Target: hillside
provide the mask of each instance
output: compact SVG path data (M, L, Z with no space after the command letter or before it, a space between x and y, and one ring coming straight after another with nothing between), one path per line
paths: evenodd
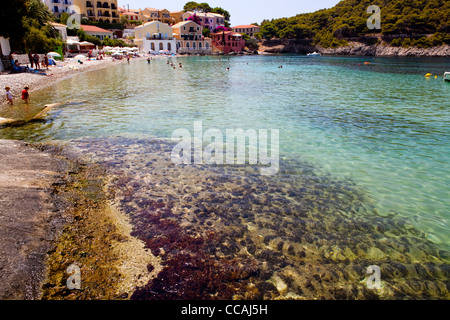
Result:
M420 48L427 48L446 44L450 45L450 1L446 0L343 0L334 7L329 9L320 10L312 13L302 14L293 17L268 20L262 21L260 36L265 39L271 39L275 38L287 40L299 40L310 39L313 45L325 48L336 48L348 45L349 41L359 41L371 45L382 42L390 46L406 48L412 46ZM367 9L371 4L381 7L381 30L368 30L367 21L371 14L367 13Z

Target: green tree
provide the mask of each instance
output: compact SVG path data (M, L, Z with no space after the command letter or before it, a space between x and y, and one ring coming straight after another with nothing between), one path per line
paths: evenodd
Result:
M12 1L6 1L2 2L2 7L0 11L0 36L7 38L14 39L22 38L25 34L26 30L22 22L22 18L26 16L27 12L27 6L25 0L14 0Z
M259 33L264 38L269 40L277 36L277 31L275 27L272 23L267 23L265 24L264 24Z
M13 0L5 3L2 9L0 23L4 24L5 20L9 25L4 28L0 28L1 32L0 35L10 38L10 43L14 51L27 52L44 52L49 50L53 50L55 46L62 44L58 31L49 23L55 20L47 6L38 0ZM9 10L4 10L6 6Z
M67 21L70 16L69 13L65 12L61 13L59 20L59 22L63 24L67 24Z
M192 1L186 3L183 9L185 11L192 11L207 12L211 12L212 8L210 7L208 3L202 2L204 3L199 3Z
M209 38L211 34L211 30L207 28L203 28L203 32L202 32L204 37L207 38Z
M210 12L219 14L224 16L225 21L230 21L231 16L229 12L226 10L220 7L214 7Z

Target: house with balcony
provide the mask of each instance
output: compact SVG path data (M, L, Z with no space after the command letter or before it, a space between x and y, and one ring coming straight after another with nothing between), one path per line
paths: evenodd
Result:
M93 0L69 0L74 2L72 3L80 8L80 14L85 17L92 21L98 22L102 22L119 23L120 18L118 9L117 0L103 0L99 1ZM62 1L60 0L49 0L52 1Z
M253 38L254 38L255 34L260 32L261 27L254 25L240 25L230 28L235 32L240 33L244 33Z
M212 39L212 43L215 48L220 51L226 54L232 52L240 52L244 50L246 42L241 34L233 31L226 31L222 32L211 34Z
M190 20L186 21L180 22L172 26L173 32L174 37L176 41L177 52L180 53L203 54L208 54L212 52L212 48L211 39L203 37L202 33L203 29L200 25Z
M151 21L139 26L134 29L135 35L134 43L138 46L140 50L147 53L156 54L163 53L176 54L176 41L173 35L173 29L167 24L163 23L159 21Z
M175 20L171 15L169 10L165 9L145 8L146 9L140 11L141 14L146 16L150 18L150 21L159 21L166 24L171 25L175 23Z
M217 27L221 26L225 26L225 20L224 16L219 14L213 13L203 13L188 11L182 15L183 19L183 21L188 21L189 18L195 14L199 19L199 23L203 28L207 28L213 32Z
M59 18L62 13L65 12L70 13L74 13L73 10L69 9L70 6L74 4L72 0L44 0L44 4L46 4L50 11L55 17Z
M137 24L140 24L148 22L153 21L150 17L142 14L140 10L129 9L129 10L122 8L119 7L119 16L121 17L125 16L129 21L130 23L126 26L131 27L133 26L131 25L136 25L136 22L140 22Z

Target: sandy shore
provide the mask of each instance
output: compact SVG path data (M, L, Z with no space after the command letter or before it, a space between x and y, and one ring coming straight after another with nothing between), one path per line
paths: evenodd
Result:
M127 63L126 59L119 61L108 57L103 60L84 60L82 65L78 61L73 59L66 59L64 62L58 61L56 66L50 66L48 70L42 69L40 73L45 73L45 75L41 74L25 72L26 73L13 74L5 72L0 75L0 88L3 92L0 96L0 104L3 108L6 104L6 97L4 87L9 86L16 102L21 99L21 93L25 85L28 85L30 89L29 93L61 80L83 72L87 72L96 70L120 63ZM140 57L138 58L133 58L132 61L147 58L145 57Z

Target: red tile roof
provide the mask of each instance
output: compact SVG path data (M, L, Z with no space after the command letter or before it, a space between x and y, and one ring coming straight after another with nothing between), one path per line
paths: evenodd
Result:
M97 27L98 26L86 25L81 25L81 29L86 32L99 32L106 33L104 32L110 33L111 31Z
M237 28L250 28L259 27L255 25L239 25L237 26L232 27L232 29Z

